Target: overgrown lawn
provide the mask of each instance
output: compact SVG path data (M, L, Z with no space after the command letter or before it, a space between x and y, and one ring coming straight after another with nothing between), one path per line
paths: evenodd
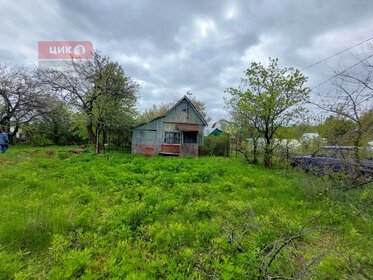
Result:
M64 153L56 151L69 149L64 147L46 148L12 148L0 156L0 214L0 279L213 279L258 279L266 275L291 277L300 276L306 279L362 279L373 274L373 228L372 185L344 194L338 194L330 190L333 184L326 180L292 171L280 170L266 170L259 166L248 165L242 159L211 157L191 158L145 157L116 152L105 155ZM310 220L300 235L296 237L304 225Z

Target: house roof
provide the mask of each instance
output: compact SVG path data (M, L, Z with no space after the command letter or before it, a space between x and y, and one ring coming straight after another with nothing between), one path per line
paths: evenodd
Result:
M217 128L214 129L214 130L209 133L209 135L213 134L215 131L218 131L222 133L223 131Z
M302 135L302 139L304 139L311 140L315 138L319 138L320 137L318 133L305 133Z
M208 125L206 121L195 107L192 101L185 95L183 96L185 97L183 97L173 106L169 109L163 117L164 117L169 113L178 105L184 100L185 100L190 104L192 108L196 113L202 121L205 126L207 126Z
M222 119L216 122L212 125L212 128L215 128L216 124L220 122L230 123L230 122L224 119Z
M207 126L208 125L206 121L195 107L194 105L189 98L185 95L180 99L180 100L176 102L176 104L171 107L164 115L158 116L157 117L153 119L148 122L145 122L138 125L133 128L135 128L140 126L151 122L160 118L162 118L166 116L178 105L184 100L185 100L190 104L192 108L196 113L198 116L202 121L205 126Z

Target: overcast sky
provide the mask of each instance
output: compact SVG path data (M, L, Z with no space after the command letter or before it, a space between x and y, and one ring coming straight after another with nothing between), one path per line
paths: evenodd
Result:
M18 64L36 65L38 57L37 41L91 41L94 47L122 64L127 73L141 84L141 98L139 102L139 109L149 108L152 104L179 100L189 89L199 99L207 103L208 113L215 121L226 116L223 97L228 95L224 92L227 87L237 87L245 69L254 61L267 65L268 57L279 58L280 67L292 66L301 69L317 61L367 39L373 36L373 0L312 0L266 1L262 0L232 1L204 0L194 1L161 0L105 1L62 1L0 0L0 62L8 62ZM304 71L309 78L308 86L312 87L327 78L332 68L339 64L348 65L352 53L345 53L323 63ZM354 49L354 52L364 55L370 51L368 43Z

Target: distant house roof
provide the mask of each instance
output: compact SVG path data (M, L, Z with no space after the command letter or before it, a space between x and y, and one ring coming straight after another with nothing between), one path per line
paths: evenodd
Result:
M230 122L224 119L222 119L216 122L212 125L212 128L215 128L216 124L220 123L218 122L223 122L228 123Z
M164 115L158 116L155 118L147 122L141 123L139 125L135 126L135 128L158 119L166 116L179 104L184 100L185 100L190 104L191 108L195 111L198 116L202 121L205 126L209 126L208 125L206 121L203 117L195 107L194 105L189 98L185 95L181 98L181 99L174 104Z
M315 138L319 138L320 137L318 133L305 133L302 135L302 139L305 140L311 140Z
M220 136L223 132L223 131L217 128L216 128L208 135Z

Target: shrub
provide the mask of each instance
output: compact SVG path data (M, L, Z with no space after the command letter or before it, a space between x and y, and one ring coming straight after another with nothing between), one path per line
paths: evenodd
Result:
M214 156L228 156L229 144L229 139L228 135L223 133L219 136L216 136L210 135L204 138L204 147L203 152L205 155Z

